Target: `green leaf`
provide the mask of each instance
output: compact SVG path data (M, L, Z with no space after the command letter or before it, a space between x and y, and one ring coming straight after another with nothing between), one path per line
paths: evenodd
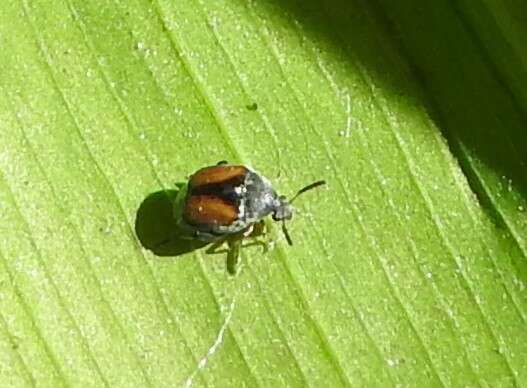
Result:
M0 386L271 386L521 386L527 381L527 180L526 7L522 2L416 1L166 1L50 1L6 0L0 16L0 317ZM157 249L173 233L172 202L181 182L197 169L223 160L248 164L269 178L280 193L290 195L315 180L325 179L329 184L301 197L289 229L295 245L288 247L278 227L269 222L271 243L267 253L259 245L243 247L240 272L232 277L226 269L226 254L211 254L193 244Z

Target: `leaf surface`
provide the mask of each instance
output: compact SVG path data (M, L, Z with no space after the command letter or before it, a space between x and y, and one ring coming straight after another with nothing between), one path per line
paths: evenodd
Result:
M263 386L479 386L516 386L527 382L526 354L527 280L526 71L525 41L527 8L519 2L438 2L435 7L416 1L179 1L7 1L0 16L0 67L0 382L2 386ZM222 160L250 165L270 179L280 193L289 195L317 179L326 179L327 187L311 191L295 202L298 211L289 227L295 245L288 247L278 227L270 225L271 249L263 253L260 246L243 247L240 273L232 278L226 271L225 254L211 255L190 246L176 254L156 254L137 234L156 240L171 223L171 199L177 188L196 169ZM151 221L145 231L137 225L144 216Z

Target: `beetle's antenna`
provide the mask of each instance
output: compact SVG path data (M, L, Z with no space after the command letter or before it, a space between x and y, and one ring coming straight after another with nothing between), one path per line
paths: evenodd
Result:
M282 230L287 241L290 246L294 245L293 244L292 240L286 226L285 219L282 222Z
M304 187L297 192L288 202L290 204L300 195L305 192L325 184L327 183L323 180L319 180ZM282 231L289 245L292 246L293 244L291 237L287 229L286 224L286 220L284 217L282 220Z
M304 187L297 192L289 201L289 203L291 203L300 195L305 192L320 186L323 185L325 185L327 183L323 180L319 180Z

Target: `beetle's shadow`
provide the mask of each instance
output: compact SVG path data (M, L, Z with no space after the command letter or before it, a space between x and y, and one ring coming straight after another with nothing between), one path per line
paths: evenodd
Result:
M199 241L179 238L176 234L176 221L173 216L173 204L180 189L175 190L164 190L155 192L150 194L143 200L138 209L136 214L135 229L136 234L142 246L151 251L157 256L178 256L199 249L207 244Z

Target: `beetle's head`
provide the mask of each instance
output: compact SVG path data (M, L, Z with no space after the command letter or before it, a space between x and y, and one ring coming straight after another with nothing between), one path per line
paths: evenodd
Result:
M292 206L285 196L281 195L283 196L279 196L277 200L277 204L274 212L272 216L273 220L278 221L282 221L289 220L292 218L293 212L294 210Z
M307 191L317 187L325 184L325 181L321 180L308 185L301 189L289 200L284 196L279 196L277 200L277 204L274 211L272 215L273 220L278 221L282 221L282 230L287 241L289 245L292 245L292 240L288 232L285 221L292 219L294 209L292 205L293 201L301 194Z

